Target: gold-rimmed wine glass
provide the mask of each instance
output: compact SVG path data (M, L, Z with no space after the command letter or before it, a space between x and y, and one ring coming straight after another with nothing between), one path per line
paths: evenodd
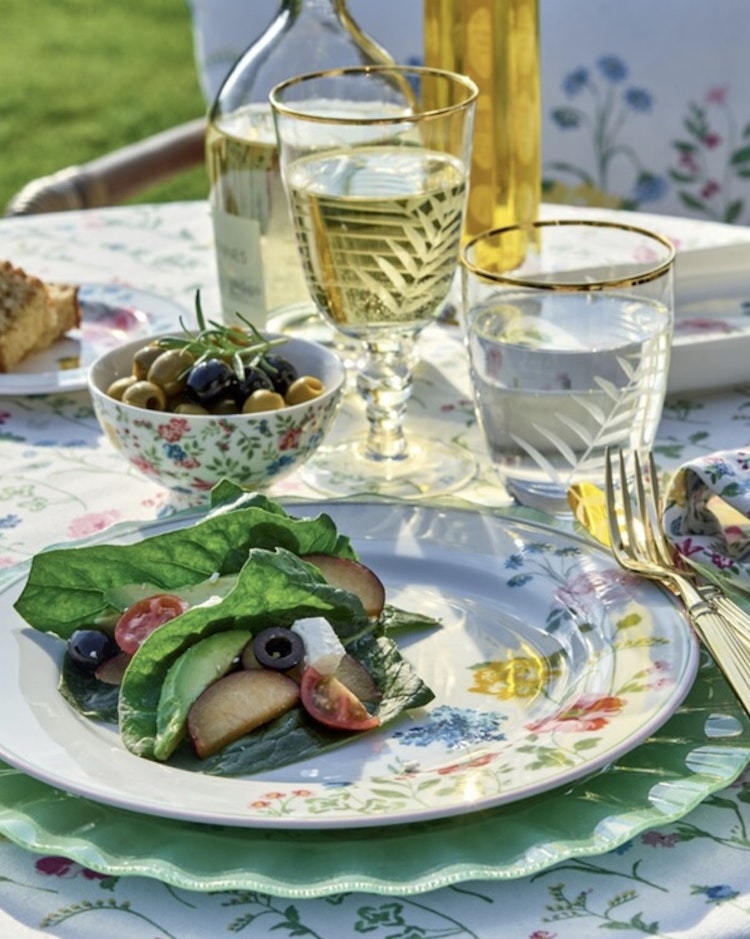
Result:
M411 350L420 331L435 319L454 282L466 203L476 85L465 76L430 68L387 66L338 69L295 77L275 87L270 95L279 145L281 170L311 298L329 322L344 334L363 341L368 359L357 375L357 387L364 401L369 427L366 434L322 449L304 469L305 479L316 488L336 493L371 492L397 496L429 495L452 490L467 481L475 471L473 456L453 443L404 434L404 418L412 387Z

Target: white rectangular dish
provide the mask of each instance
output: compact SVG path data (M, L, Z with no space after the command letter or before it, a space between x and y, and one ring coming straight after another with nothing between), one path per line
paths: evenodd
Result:
M678 252L675 277L675 328L668 388L669 393L700 391L740 384L750 383L750 242L695 249Z

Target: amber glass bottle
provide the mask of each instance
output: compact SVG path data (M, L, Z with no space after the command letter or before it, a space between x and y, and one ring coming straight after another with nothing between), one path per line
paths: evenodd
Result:
M471 235L489 228L533 220L537 215L540 198L540 138L541 134L538 0L424 0L424 35L426 64L468 74L480 88L475 124L471 172L471 187L466 219L466 234Z

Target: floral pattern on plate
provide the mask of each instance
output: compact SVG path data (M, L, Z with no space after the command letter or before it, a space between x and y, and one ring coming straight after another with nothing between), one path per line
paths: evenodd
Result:
M443 629L408 651L413 662L437 693L435 704L394 729L381 744L377 760L366 756L367 779L361 779L361 768L350 762L353 772L319 786L266 791L252 805L263 817L288 818L296 814L362 816L406 813L429 817L444 810L506 803L561 783L597 768L628 740L642 739L648 726L658 722L659 699L679 701L689 685L696 662L692 642L656 594L642 595L643 583L594 556L588 548L557 534L541 539L538 532L520 525L507 533L514 549L507 554L508 543L494 546L506 571L507 604L493 604L490 592L476 605L449 595ZM432 660L452 663L445 671L430 664ZM471 553L467 565L478 563Z

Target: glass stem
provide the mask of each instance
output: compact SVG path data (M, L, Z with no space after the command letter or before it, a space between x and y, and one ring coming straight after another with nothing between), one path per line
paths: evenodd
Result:
M367 458L378 460L395 460L404 459L408 453L407 441L404 435L403 426L407 404L412 392L412 374L409 360L410 342L400 337L374 339L366 341L367 363L357 376L357 388L365 402L369 428L366 445Z

